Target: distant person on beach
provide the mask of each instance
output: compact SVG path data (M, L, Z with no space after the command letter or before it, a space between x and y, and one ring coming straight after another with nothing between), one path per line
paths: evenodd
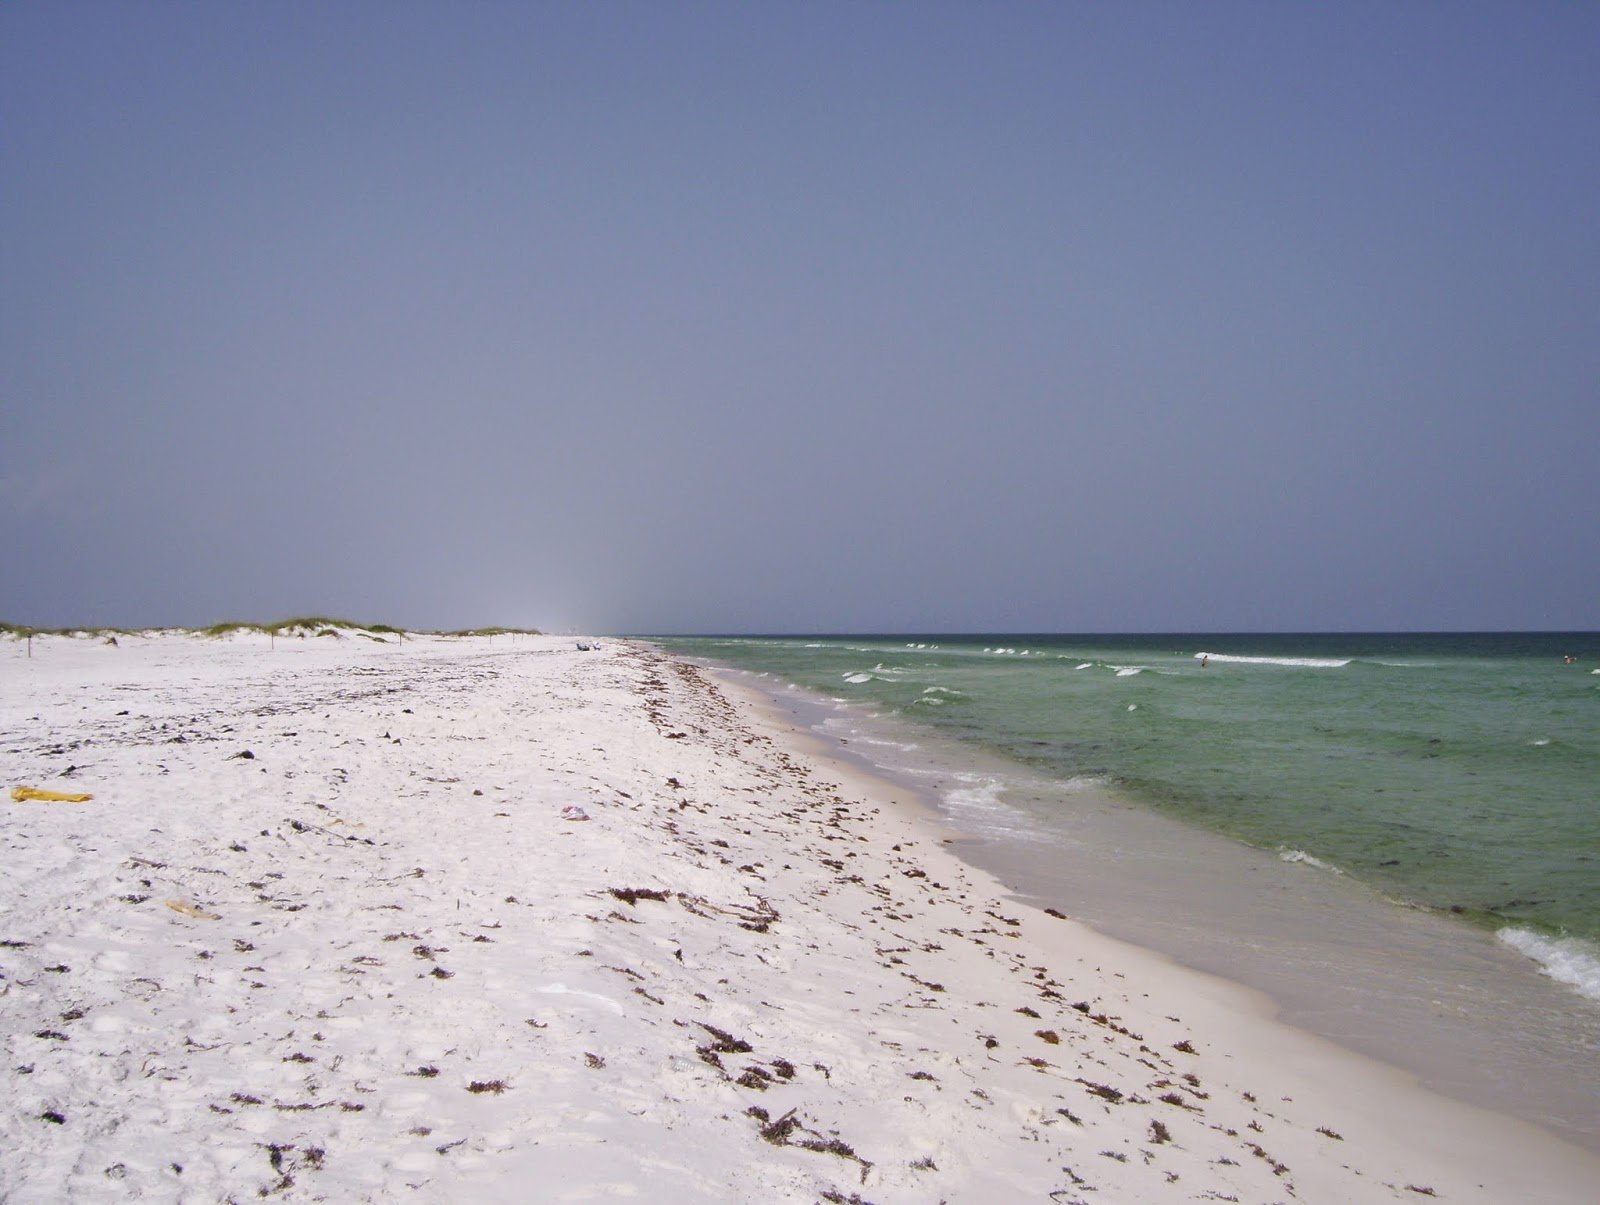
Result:
M1201 668L1204 669L1208 667L1209 655L1203 655L1201 661Z

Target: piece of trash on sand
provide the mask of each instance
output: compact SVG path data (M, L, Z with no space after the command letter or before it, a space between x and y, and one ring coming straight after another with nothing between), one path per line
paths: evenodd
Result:
M562 808L561 813L562 818L571 821L586 821L590 818L582 807L575 805L567 805Z
M48 802L86 802L93 798L93 794L83 793L67 793L44 790L28 786L17 786L11 792L12 801L21 802L30 800Z
M166 907L183 915L201 919L214 920L220 919L219 915L205 910L195 905L179 900L168 899L164 901Z

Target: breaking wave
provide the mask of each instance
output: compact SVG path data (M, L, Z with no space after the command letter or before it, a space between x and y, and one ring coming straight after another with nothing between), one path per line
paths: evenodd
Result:
M1550 978L1573 987L1589 999L1600 1000L1600 953L1593 945L1575 938L1545 936L1525 928L1507 927L1496 933L1499 940L1536 962L1542 972Z
M1218 663L1269 665L1305 668L1342 668L1350 665L1352 659L1296 657L1277 657L1221 654L1205 652L1196 652L1193 659Z
M1288 863L1298 863L1303 864L1338 875L1342 875L1343 871L1302 850L1295 849L1279 848L1278 855L1281 861Z
M854 684L863 684L870 681L881 681L892 682L898 680L893 676L906 672L900 667L893 667L885 666L880 662L869 671L854 671L841 674L842 678L847 682Z
M963 774L959 776L963 786L946 790L944 794L945 802L952 812L959 814L972 812L989 813L1001 809L1001 793L1005 785L1003 780Z

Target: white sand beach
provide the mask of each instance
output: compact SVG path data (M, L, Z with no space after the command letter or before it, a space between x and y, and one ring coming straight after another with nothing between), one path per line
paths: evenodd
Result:
M1600 1159L1521 1122L1432 1095L1396 1072L1274 1022L1259 997L1010 899L995 880L955 858L937 824L893 787L848 769L730 686L633 641L584 652L557 637L406 637L347 630L330 637L135 635L0 639L0 1085L0 1199L666 1201L1309 1201L1579 1202L1593 1199ZM21 786L94 796L85 803L11 799Z

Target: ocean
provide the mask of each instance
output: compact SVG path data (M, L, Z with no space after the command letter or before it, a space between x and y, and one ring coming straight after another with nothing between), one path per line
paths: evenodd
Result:
M972 843L968 854L1026 895L1110 932L1268 992L1290 1019L1472 1098L1487 1073L1503 1095L1528 1097L1516 1111L1600 1148L1600 633L1510 634L1101 635L708 637L656 639L668 651L730 667L784 704L798 722L929 801Z

